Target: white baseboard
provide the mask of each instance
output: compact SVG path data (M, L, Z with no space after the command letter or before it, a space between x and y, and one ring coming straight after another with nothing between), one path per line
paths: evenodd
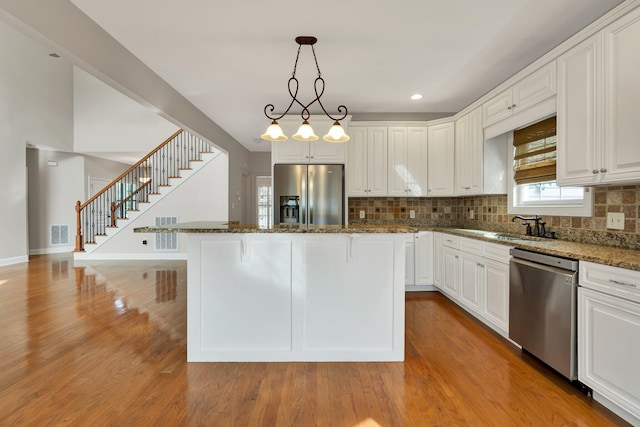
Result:
M16 264L26 262L28 262L28 257L29 256L25 255L24 256L20 256L1 259L0 260L0 266L4 266Z
M640 418L636 417L610 400L606 397L599 393L595 390L593 390L593 399L595 400L617 415L622 418L633 426L640 426Z
M101 260L187 260L187 254L178 252L164 253L98 253L74 252L74 260L79 261L88 260L86 261Z
M29 251L29 255L41 255L45 254L64 253L73 252L74 248L73 246L61 246L57 247L53 247L36 249L30 249Z
M436 291L439 289L432 285L405 285L405 291L408 292L429 291Z

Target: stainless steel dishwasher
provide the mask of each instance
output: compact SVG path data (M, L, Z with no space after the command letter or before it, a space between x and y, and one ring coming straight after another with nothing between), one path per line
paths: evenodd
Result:
M576 336L577 281L578 261L519 249L512 249L510 267L509 322L509 337L527 351L572 381L577 379L577 347Z

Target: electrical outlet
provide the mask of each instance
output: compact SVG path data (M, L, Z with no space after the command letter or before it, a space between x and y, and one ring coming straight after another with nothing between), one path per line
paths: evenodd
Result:
M469 217L470 219L474 219L474 210L472 209L470 210L469 211Z
M415 219L415 210L410 210L409 212L409 216L411 219Z
M624 230L625 222L625 213L607 212L607 229L613 229Z
M360 210L359 213L359 215L360 219L364 219L365 217L365 212L364 210Z

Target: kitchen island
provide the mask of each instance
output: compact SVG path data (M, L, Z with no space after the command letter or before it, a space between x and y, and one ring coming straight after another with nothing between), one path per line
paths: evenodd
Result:
M220 361L404 361L404 301L405 233L414 233L416 228L399 226L289 226L264 229L252 226L214 222L195 222L165 226L136 228L140 233L173 232L185 233L188 241L187 300L187 360L193 362Z

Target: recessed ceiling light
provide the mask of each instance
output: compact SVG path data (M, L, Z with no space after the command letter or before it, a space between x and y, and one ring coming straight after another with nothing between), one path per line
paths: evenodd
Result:
M424 97L420 94L415 94L410 97L413 100L418 100L423 98Z

